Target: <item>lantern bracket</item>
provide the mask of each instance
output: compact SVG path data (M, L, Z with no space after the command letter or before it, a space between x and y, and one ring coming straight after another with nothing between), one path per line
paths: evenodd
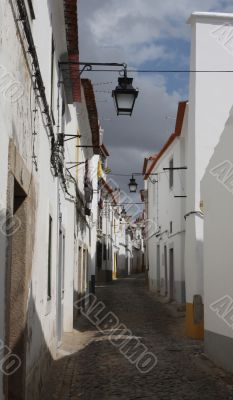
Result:
M93 71L93 67L97 66L98 67L123 67L123 70L120 70L119 73L121 75L123 74L124 77L127 77L127 64L125 63L110 63L90 62L82 62L70 61L62 62L64 61L60 62L59 63L59 67L61 70L63 66L67 66L78 65L82 67L79 73L79 76L80 78L84 71Z

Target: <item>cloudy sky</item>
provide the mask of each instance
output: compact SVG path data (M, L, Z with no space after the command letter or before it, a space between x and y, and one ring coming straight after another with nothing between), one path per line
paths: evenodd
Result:
M78 0L79 12L79 27L80 61L115 62L126 62L130 68L139 70L146 69L189 69L190 38L190 26L185 23L193 11L216 11L233 12L232 0L119 0ZM135 73L131 74L134 78L134 86L139 88L140 92L132 117L117 117L115 111L111 96L111 91L116 85L118 77L117 73L88 72L84 76L93 80L100 121L105 131L104 141L110 152L109 165L113 173L127 174L134 172L141 172L144 158L158 151L174 129L175 119L178 101L188 99L188 74L155 74ZM127 190L128 177L113 177L119 184L123 190ZM139 178L140 189L143 183ZM139 196L133 200L140 201Z

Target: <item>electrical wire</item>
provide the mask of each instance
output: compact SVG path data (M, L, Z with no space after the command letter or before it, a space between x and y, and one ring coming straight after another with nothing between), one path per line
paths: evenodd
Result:
M137 176L142 176L142 177L147 175L145 172L145 174L141 173L136 173L126 174L110 173L106 175L111 176L117 176L128 177L132 177L132 175ZM155 174L151 173L150 175L149 173L149 176L155 176L163 174L165 174L168 172L166 171L161 171Z
M127 72L130 73L183 73L187 74L192 73L233 73L233 70L141 70L127 69ZM120 72L123 70L111 69L93 69L90 71L84 71L87 72Z
M93 86L97 86L104 85L112 84L114 82L100 82L98 83L93 83Z
M111 91L107 91L95 90L95 93L108 93L106 94L113 93Z

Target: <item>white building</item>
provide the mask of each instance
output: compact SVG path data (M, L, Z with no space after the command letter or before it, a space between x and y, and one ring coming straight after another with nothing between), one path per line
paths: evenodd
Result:
M146 216L145 237L147 257L146 258L149 284L150 290L158 292L160 295L167 296L171 301L175 300L180 303L185 303L184 249L185 243L185 222L184 217L185 213L186 191L186 176L185 143L187 131L187 115L186 111L187 107L186 102L180 102L178 109L177 118L175 131L167 141L159 153L150 158L144 165L144 171L146 183L146 189L144 195L146 203Z
M97 189L97 172L92 177L91 170L97 170L98 156L96 150L100 143L100 133L93 91L90 81L84 80L80 83L78 66L74 64L61 66L60 61L78 61L77 6L76 0L62 0L43 2L20 1L10 2L2 0L0 6L1 33L0 100L1 158L0 179L1 230L0 237L1 260L0 277L1 286L0 337L8 352L16 361L16 371L11 375L0 375L0 399L39 399L39 392L47 373L51 359L55 356L64 331L73 331L73 302L88 290L94 271L94 253L96 233L96 214L97 194L92 198L92 189ZM95 147L91 150L81 147L85 144Z
M158 175L158 183L153 184L148 180L145 190L148 201L146 212L149 226L153 225L157 228L147 237L147 268L149 268L149 279L150 287L164 294L170 291L169 297L184 300L184 277L185 279L186 307L186 331L188 336L202 340L204 333L204 323L203 302L205 306L205 340L207 353L224 365L229 365L228 352L221 353L217 351L216 341L230 343L231 334L210 307L214 299L218 300L230 279L229 271L230 247L227 240L219 241L219 233L222 227L222 238L226 238L227 215L217 217L217 208L224 193L225 211L229 200L227 191L217 185L219 180L225 187L231 185L230 176L231 160L227 154L229 146L226 138L223 145L224 128L226 124L226 137L231 121L232 94L229 85L229 74L225 72L200 72L204 71L232 71L232 14L194 13L189 20L192 30L190 70L198 72L190 74L189 100L180 130L180 140L170 138L162 152L145 162L150 166L143 169L145 174L162 172L163 168L169 167L173 152L178 155L179 166L173 161L173 167L186 166L187 170L183 172L183 177L179 184L179 194L188 196L184 200L174 199L171 191L160 190L163 174ZM164 248L163 239L171 236L170 231L177 232L177 227L180 233L176 235L170 247L175 243L178 249L178 261L174 257L175 252L173 248L172 263ZM174 272L178 266L177 284L174 285L178 298L174 297L174 289L166 282L171 274L171 269L167 275L165 264L169 261L169 270L174 263ZM203 261L203 209L205 214L204 264ZM218 269L221 256L221 267L224 259L226 276ZM214 164L221 167L212 173L208 172L214 168ZM174 187L178 174L174 171ZM150 207L154 203L159 207L156 213L156 207ZM202 195L200 191L200 182L202 181ZM167 176L167 184L172 177ZM162 207L162 217L158 214Z
M129 256L130 258L128 244L129 246L129 239L127 236L127 216L122 213L123 207L118 203L119 191L113 189L106 180L106 176L100 178L99 183L100 196L99 209L99 220L98 233L96 275L98 281L110 281L119 277L128 275L129 269Z
M130 273L140 273L144 272L145 267L144 246L143 230L144 226L144 215L143 215L139 217L134 222L130 224L128 229L131 231L130 241L131 247L132 256L131 257L131 264Z
M215 197L214 183L208 173L208 165L222 134L232 106L232 96L229 86L229 74L220 72L190 74L189 116L188 125L188 137L187 158L188 162L187 181L187 202L185 270L187 303L187 331L190 337L203 338L204 324L202 305L205 302L205 323L206 337L214 331L212 318L209 305L219 293L216 289L220 283L215 274L219 267L212 263L216 254L220 255L220 249L215 247L214 242L210 245L209 236L205 235L205 281L203 274L203 217L202 213L204 204L204 209L208 214L208 221L210 221L210 214L211 204ZM204 13L194 13L189 20L192 28L191 62L189 69L199 71L221 71L232 70L232 56L230 36L232 27L232 14ZM203 197L200 193L200 183L205 175L206 188L203 182L203 194L212 200L207 206L203 202ZM222 281L225 285L228 280L227 276ZM207 225L206 230L210 233L210 225ZM213 230L210 235L215 235Z
M233 341L232 318L233 278L232 268L233 252L232 244L233 230L233 216L232 179L233 163L232 148L233 140L232 135L233 125L232 94L230 82L232 78L231 74L220 74L216 77L211 73L205 81L195 83L199 91L198 95L203 105L205 104L205 110L199 109L195 119L200 120L200 127L195 134L202 140L203 166L200 198L203 203L204 215L204 312L205 350L208 356L213 359L216 363L232 372ZM200 68L219 70L232 70L232 52L233 14L198 14L193 15L190 22L196 31L196 41L199 52ZM204 56L204 43L209 47L208 58ZM203 34L205 38L203 44Z
M129 275L133 272L133 240L134 236L131 227L131 220L130 211L132 211L132 206L127 202L132 199L125 193L124 193L117 187L117 183L107 176L106 171L108 171L107 162L108 151L104 145L102 145L100 158L101 168L99 168L99 200L98 221L97 236L96 267L96 277L98 282L104 282L108 281ZM124 208L127 203L127 210Z

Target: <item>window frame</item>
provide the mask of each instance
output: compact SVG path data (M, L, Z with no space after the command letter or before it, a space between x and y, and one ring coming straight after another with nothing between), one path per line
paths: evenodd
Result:
M173 170L174 166L174 157L172 156L169 160L169 189L172 190L173 190L174 186L174 168Z
M173 223L174 222L170 221L170 234L174 233L173 232Z

